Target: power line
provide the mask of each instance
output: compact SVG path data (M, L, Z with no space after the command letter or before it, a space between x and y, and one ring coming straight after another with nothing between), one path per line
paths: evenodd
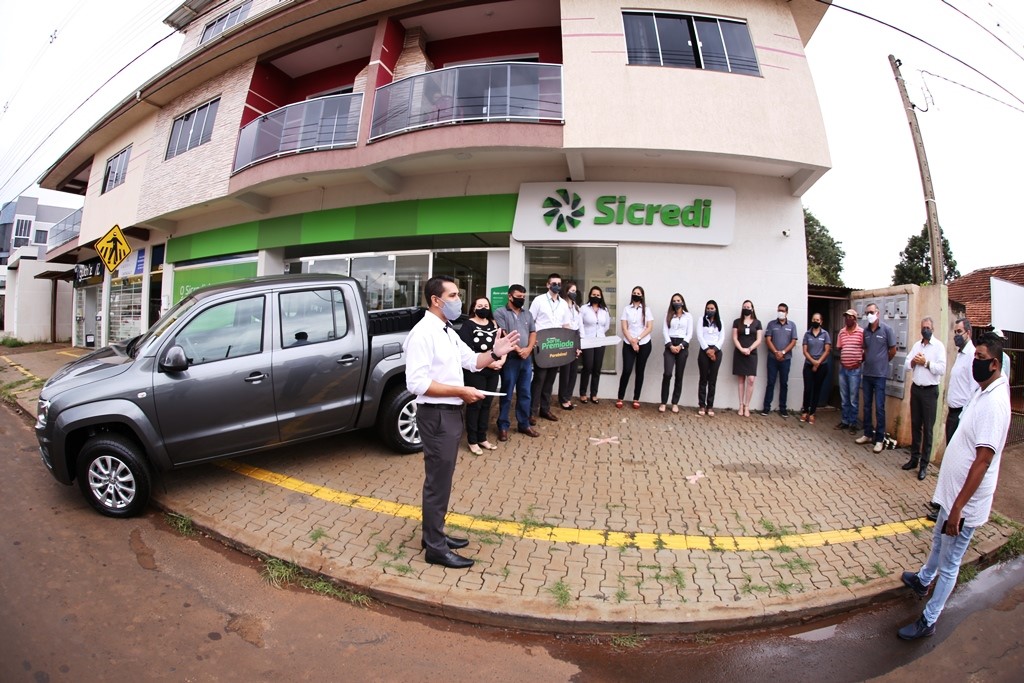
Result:
M1024 108L1018 107L971 87L947 77L925 70L919 70L919 73L941 79L982 96L992 100L997 103L1010 108L1024 114Z
M898 32L935 50L974 72L1006 93L1015 100L1024 106L1024 101L998 82L968 63L933 44L903 29L882 20L852 9L838 5L827 0L815 0L819 3L842 10L880 24Z
M1024 57L1008 44L986 27L979 23L978 21L955 6L947 0L940 0L946 5L976 25L1009 50L1019 59L1024 61Z

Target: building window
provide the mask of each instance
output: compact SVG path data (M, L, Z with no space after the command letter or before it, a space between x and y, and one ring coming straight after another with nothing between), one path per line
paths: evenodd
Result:
M109 159L106 164L106 168L101 193L105 193L124 182L131 151L131 144L129 146Z
M628 64L670 66L760 75L755 53L746 22L710 17L648 12L623 12Z
M16 219L15 232L12 245L15 248L28 245L31 233L32 223L31 219Z
M200 45L206 43L224 32L228 29L245 20L247 16L252 3L251 0L246 0L242 4L206 25L200 41Z
M48 236L48 231L44 230L35 230L33 238L33 244L46 244Z
M219 103L219 98L199 107L175 119L173 123L165 159L170 159L177 155L210 141Z

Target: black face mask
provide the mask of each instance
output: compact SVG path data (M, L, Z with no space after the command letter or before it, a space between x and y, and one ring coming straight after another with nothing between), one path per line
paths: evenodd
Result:
M709 320L713 320L715 318L716 310L706 309L705 315Z
M510 302L513 307L517 309L521 309L525 303L525 298L510 298Z
M741 312L744 317L753 315L753 310L749 308L743 308Z
M643 296L635 294L631 296L631 301L634 303L640 303L642 299L642 297Z
M478 308L474 311L476 316L481 318L488 319L492 319L492 312L490 308Z
M993 362L993 359L979 359L975 358L973 362L972 373L974 380L980 384L985 382L991 378L995 371L994 369L988 366Z
M811 328L814 329L819 329L821 325L821 323L816 321L812 321L811 324Z
M599 297L595 296L591 296L589 299L589 303L592 305L600 305L601 301L603 300Z
M682 310L683 306L683 304L679 302L673 302L672 305L673 310L678 312L678 311Z
M552 283L549 287L549 289L552 293L556 294L560 293L561 289L561 283Z
M923 340L928 341L932 338L933 333L932 329L922 328L921 332Z
M577 297L578 295L577 291L571 291L567 293L567 297L570 301L574 302L578 301Z
M958 334L954 336L954 342L957 348L961 350L964 348L967 342L967 338L963 335Z

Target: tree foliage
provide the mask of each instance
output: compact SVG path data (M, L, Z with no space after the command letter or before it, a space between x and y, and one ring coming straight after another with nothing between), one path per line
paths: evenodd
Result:
M900 262L895 266L892 281L893 285L911 284L918 285L925 285L932 284L932 269L931 252L927 224L925 224L920 233L909 238L905 249L900 252ZM960 277L956 262L952 255L950 246L940 226L940 233L944 265L944 283L948 283L953 280Z
M807 272L809 284L844 286L841 274L843 267L842 262L845 256L845 252L842 248L841 242L837 242L830 234L828 230L808 209L804 208L804 217L805 237L807 253Z

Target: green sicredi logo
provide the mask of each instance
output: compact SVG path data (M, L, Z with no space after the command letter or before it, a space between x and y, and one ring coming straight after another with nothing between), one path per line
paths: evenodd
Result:
M683 206L669 203L659 204L632 202L624 195L604 195L596 198L593 225L654 225L656 221L662 226L673 227L710 228L712 199L695 198L692 204ZM554 196L547 197L543 203L545 223L550 226L553 222L557 231L566 232L568 227L577 228L587 211L578 194L569 192L565 189L557 189Z
M554 220L557 231L566 232L568 227L576 228L580 223L580 219L585 215L585 209L578 194L572 193L571 199L567 189L557 189L554 196L546 198L542 204L543 208L548 210L544 213L545 223L550 226Z
M564 341L554 337L551 337L541 342L541 350L546 350L570 348L574 347L574 342L571 340Z

